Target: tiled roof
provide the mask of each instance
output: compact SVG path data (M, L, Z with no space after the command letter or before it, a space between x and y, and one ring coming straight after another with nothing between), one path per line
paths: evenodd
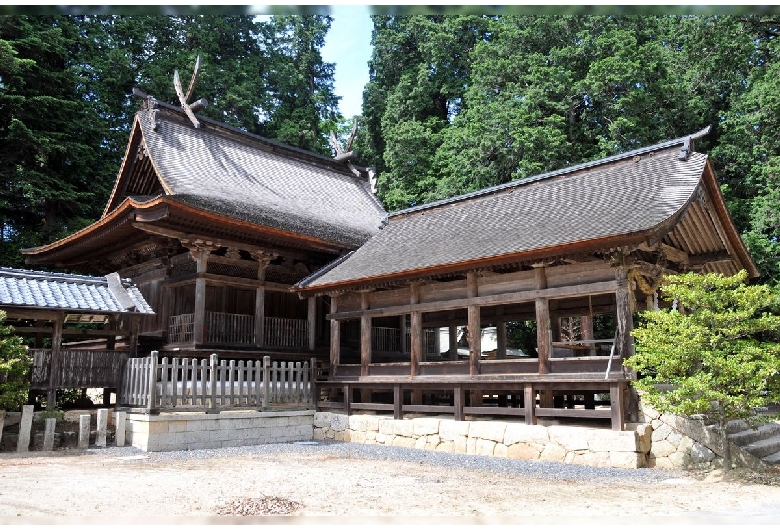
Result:
M350 247L358 246L378 231L380 224L386 213L371 191L368 179L354 176L346 166L324 157L287 146L204 119L198 130L178 111L158 103L164 112L159 112L155 121L157 128L153 129L150 109L139 111L138 118L148 152L167 189L169 198L219 214L257 224L340 243Z
M394 213L380 232L340 264L314 274L299 284L298 288L313 289L397 277L410 274L425 276L442 267L468 267L487 260L511 256L519 258L558 249L563 252L572 245L641 233L656 228L686 205L700 181L708 156L694 152L681 159L679 146L686 139L682 138L642 150L523 180L447 200Z
M7 268L0 268L0 306L58 309L77 312L98 312L154 314L153 310L145 300L139 290L127 280L121 281L115 273L106 277L100 277L44 272Z

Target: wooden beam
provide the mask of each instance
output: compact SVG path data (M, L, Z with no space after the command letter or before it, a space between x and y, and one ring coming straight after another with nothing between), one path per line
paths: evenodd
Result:
M713 253L700 254L691 256L689 260L689 267L701 267L709 263L727 261L734 261L733 257L728 254L728 252L711 252Z
M514 292L496 295L479 296L469 300L461 299L422 303L416 304L413 310L425 312L460 309L469 304L484 306L530 302L540 298L548 299L574 297L581 295L590 295L614 293L617 288L617 281L612 280L595 283ZM395 316L406 313L410 313L413 309L411 303L390 307L371 309L365 312L373 317L384 316ZM340 320L360 318L364 311L347 311L329 315L327 319L336 319Z

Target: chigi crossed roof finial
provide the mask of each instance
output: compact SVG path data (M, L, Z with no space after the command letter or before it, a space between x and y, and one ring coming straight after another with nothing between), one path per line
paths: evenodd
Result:
M196 129L202 127L194 113L207 106L207 100L202 98L190 104L188 101L192 97L197 80L201 64L201 58L198 54L194 67L192 77L186 95L184 94L181 83L178 70L174 70L174 87L182 107L185 112L193 124Z

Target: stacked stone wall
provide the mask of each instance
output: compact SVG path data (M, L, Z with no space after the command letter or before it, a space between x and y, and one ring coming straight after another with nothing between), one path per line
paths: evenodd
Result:
M397 420L380 416L364 415L346 415L327 412L319 412L314 415L314 439L385 445L464 454L504 457L518 459L551 461L604 467L637 468L646 466L650 450L652 428L647 424L635 425L629 430L619 432L605 429L555 425L546 426L494 420L484 421L459 421L437 418L420 418Z

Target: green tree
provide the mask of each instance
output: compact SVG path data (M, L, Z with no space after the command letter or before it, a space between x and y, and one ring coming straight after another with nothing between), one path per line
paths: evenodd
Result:
M645 393L642 397L659 411L685 415L704 414L716 422L720 433L725 439L727 422L734 419L756 421L755 408L780 402L780 345L777 341L780 318L777 313L780 294L765 285L746 285L747 273L742 271L734 276L688 273L683 275L667 277L662 289L663 298L674 305L669 309L643 312L641 321L633 333L636 340L636 354L624 362L640 374L636 387ZM723 458L726 471L731 469L731 454L726 442Z
M18 250L21 246L34 246L52 241L82 227L100 214L102 198L107 195L112 178L107 176L99 148L106 135L104 127L91 108L90 99L77 59L80 53L80 43L78 31L71 18L58 16L9 16L0 18L0 45L6 58L0 70L0 204L2 210L2 258L6 264L20 265Z
M341 116L338 110L338 98L333 89L334 64L323 62L320 51L331 23L330 16L310 15L275 16L262 27L263 48L268 55L263 75L267 92L267 106L263 108L258 133L294 146L327 155L332 154L327 135L332 131L336 133Z
M4 324L6 315L5 311L0 311L0 409L7 410L15 410L27 402L29 386L28 372L32 363L21 338L13 334L12 328Z

